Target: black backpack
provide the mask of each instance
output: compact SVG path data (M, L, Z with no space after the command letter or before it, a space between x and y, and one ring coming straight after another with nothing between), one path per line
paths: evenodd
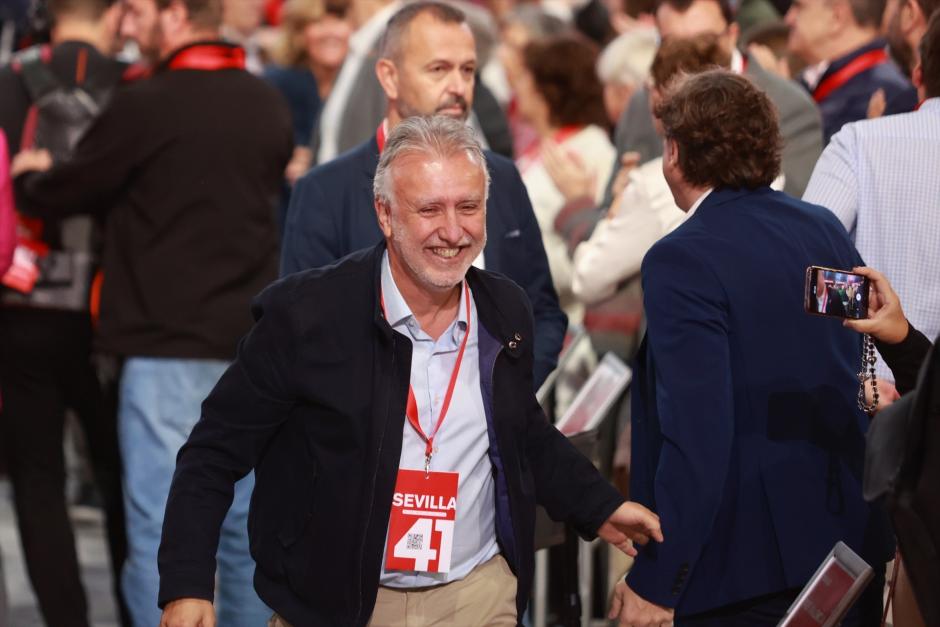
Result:
M55 162L69 158L80 140L110 99L116 84L96 84L93 76L87 76L88 49L80 48L76 59L74 84L62 81L50 68L52 49L48 46L35 46L17 54L11 66L21 77L32 102L24 126L20 149L39 148L49 150ZM0 291L0 301L4 304L87 312L92 282L96 273L100 243L100 229L94 218L87 216L76 216L63 219L37 221L20 217L19 232L48 250L37 259L39 276L32 290L28 292L5 288Z

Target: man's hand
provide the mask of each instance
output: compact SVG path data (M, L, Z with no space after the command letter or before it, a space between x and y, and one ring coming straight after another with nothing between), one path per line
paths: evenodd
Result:
M611 189L612 200L607 214L607 218L613 218L620 210L622 195L629 183L629 174L639 165L640 157L640 153L633 151L629 151L620 156L620 166L614 179Z
M165 607L159 627L215 627L216 622L213 604L207 600L199 599L179 599L168 603Z
M619 627L673 627L674 610L648 602L631 590L624 580L620 580L615 587L608 617L611 620L619 619L618 623Z
M629 502L625 502L602 524L597 533L605 541L619 549L629 556L635 556L637 552L633 545L634 541L644 546L651 538L662 543L663 537L658 516L640 504Z
M294 149L292 157L285 169L285 177L290 185L293 186L299 178L309 170L313 161L313 155L312 151L309 147L299 146Z
M596 188L596 174L588 169L577 155L567 152L552 140L547 140L542 143L541 156L546 170L556 187L568 202L585 197L594 199Z
M869 278L871 282L869 293L868 318L859 320L848 319L843 322L844 326L861 333L868 333L873 337L887 344L897 344L905 339L909 331L909 325L903 311L898 297L885 276L876 270L865 267L855 267L852 271Z
M875 407L874 412L880 411L900 398L900 395L895 386L891 383L877 377L877 387L879 395L879 401L877 406ZM873 402L873 388L871 379L865 380L865 403L870 406Z
M867 109L867 119L872 119L881 117L884 115L886 108L886 97L884 89L879 88L871 96Z
M10 166L10 172L12 179L27 172L35 171L44 172L52 167L52 157L48 150L42 149L39 150L31 149L18 153L13 159Z

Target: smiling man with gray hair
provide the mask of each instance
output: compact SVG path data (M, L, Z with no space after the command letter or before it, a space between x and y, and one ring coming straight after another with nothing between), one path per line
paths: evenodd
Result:
M260 597L275 610L270 626L450 624L516 625L525 610L534 571L534 515L537 502L555 519L571 523L585 538L597 536L631 554L633 541L662 540L657 516L623 499L545 418L532 392L533 322L525 292L508 279L470 266L486 242L487 167L478 142L462 122L442 116L402 120L389 135L374 179L374 205L384 241L328 266L293 274L267 288L254 302L255 326L241 343L238 358L203 405L203 415L180 454L167 508L160 555L162 624L168 627L213 627L214 557L221 524L236 480L255 469L256 483L249 520L252 553L257 563L255 582Z

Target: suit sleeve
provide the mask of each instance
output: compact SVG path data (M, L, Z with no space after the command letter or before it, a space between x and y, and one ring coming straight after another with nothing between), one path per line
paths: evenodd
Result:
M525 249L526 268L511 269L529 298L534 316L534 378L535 390L542 384L556 366L567 328L567 318L561 309L551 276L540 230L526 189L517 170L512 166L513 207L519 212L520 242Z
M291 379L294 368L296 338L289 315L288 291L283 283L270 287L256 299L251 308L256 324L240 343L236 359L223 375L202 406L202 415L177 457L177 465L168 498L158 559L160 578L159 604L162 608L169 601L181 598L213 599L216 555L221 525L232 502L235 483L254 468L267 443L287 417L293 405L294 392Z
M526 416L526 427L525 456L534 481L536 502L545 508L551 519L568 523L584 538L590 540L596 537L599 528L625 500L601 475L590 460L580 453L556 427L550 423L534 395L530 393ZM531 368L523 366L526 382L531 383ZM527 359L523 363L530 364L531 360Z
M856 224L858 208L858 181L856 167L856 136L852 125L848 125L833 137L816 164L811 178L803 197L805 201L823 206L835 215L850 234L854 232Z
M302 177L297 181L291 194L283 237L280 274L284 276L304 270L329 264L343 256L339 249L340 238L339 227L336 221L335 209L341 209L337 203L327 203L317 168Z
M648 504L660 516L665 542L644 547L627 579L632 589L647 600L668 607L675 607L711 533L723 494L723 488L729 467L734 427L732 383L727 303L723 288L709 268L688 247L688 241L665 240L654 246L644 261L642 272L648 325L648 340L656 375L656 402L663 442L653 483L654 503Z
M780 126L781 134L785 141L782 153L782 170L785 175L785 192L798 197L804 193L811 176L813 166L818 160L823 149L823 136L821 115L815 104L802 89L792 82L786 82L790 92L781 93L779 102L786 102L790 106L780 107Z
M895 378L895 384L899 393L904 394L911 391L915 388L919 371L932 346L930 340L919 331L909 324L908 335L898 344L888 344L874 339L875 344Z

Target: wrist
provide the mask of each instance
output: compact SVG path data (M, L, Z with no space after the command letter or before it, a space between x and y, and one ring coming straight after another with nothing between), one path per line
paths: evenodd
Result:
M892 332L878 339L883 343L894 345L902 343L909 337L911 328L909 321L905 317L903 324L892 330Z

